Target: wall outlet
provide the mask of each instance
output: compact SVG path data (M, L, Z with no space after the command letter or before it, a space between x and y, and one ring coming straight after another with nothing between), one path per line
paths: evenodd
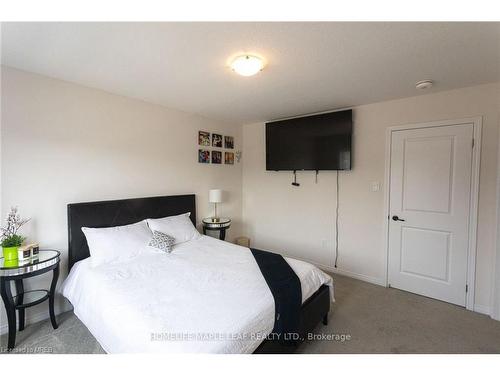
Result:
M380 182L376 181L372 181L374 182L371 182L371 190L372 192L376 192L380 191L381 186Z

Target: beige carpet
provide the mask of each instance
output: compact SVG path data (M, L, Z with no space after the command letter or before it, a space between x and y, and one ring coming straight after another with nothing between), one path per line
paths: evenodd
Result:
M314 340L302 344L298 349L297 353L500 353L500 322L493 320L486 316L468 311L460 307L394 289L388 289L345 277L334 276L336 288L336 302L331 313L328 326L318 325ZM44 348L55 353L103 353L102 349L89 332L71 312L58 316L60 328L54 331L48 321L29 326L22 332L18 333L16 348L21 352L32 351L37 348ZM8 337L4 334L0 339L1 352L4 353Z

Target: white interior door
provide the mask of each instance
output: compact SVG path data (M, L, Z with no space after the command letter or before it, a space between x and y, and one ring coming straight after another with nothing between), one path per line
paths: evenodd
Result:
M392 131L391 142L390 197L388 277L390 286L463 306L466 304L466 290L470 201L473 139L473 124L456 125Z

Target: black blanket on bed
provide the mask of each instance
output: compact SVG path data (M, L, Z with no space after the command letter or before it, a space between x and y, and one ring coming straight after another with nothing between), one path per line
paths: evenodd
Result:
M275 301L275 324L271 338L279 340L282 343L294 343L298 338L300 322L300 313L302 301L301 285L300 280L291 267L281 255L256 249L250 249L270 289Z

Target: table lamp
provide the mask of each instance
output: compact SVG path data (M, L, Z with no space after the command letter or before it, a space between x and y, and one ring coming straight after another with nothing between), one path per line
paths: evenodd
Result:
M211 189L209 192L209 201L210 203L214 203L215 209L215 214L212 218L213 223L214 222L219 222L219 218L217 214L217 203L221 203L222 201L222 191L219 189Z

